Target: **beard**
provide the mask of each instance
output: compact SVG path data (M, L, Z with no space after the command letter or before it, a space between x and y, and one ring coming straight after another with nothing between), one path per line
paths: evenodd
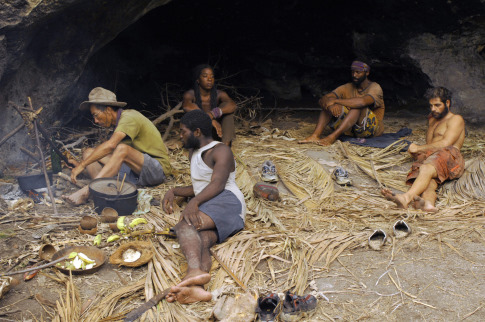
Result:
M185 143L183 147L186 149L192 149L196 150L200 148L200 144L199 140L195 137L193 133L191 133L191 134Z
M433 112L431 113L433 118L437 119L438 120L442 119L443 118L447 115L449 111L449 107L445 105L445 109L440 113L433 113Z
M358 78L352 78L352 83L357 87L366 79L367 75L364 74L362 77Z

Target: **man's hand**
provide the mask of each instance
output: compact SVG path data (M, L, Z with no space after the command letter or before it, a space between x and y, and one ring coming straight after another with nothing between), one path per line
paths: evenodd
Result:
M73 170L72 168L71 175L71 181L75 184L77 183L77 179L76 181L77 176L86 168L82 165L82 163L81 161Z
M411 154L415 154L418 153L418 145L414 143L411 143L408 148L408 152Z
M341 115L342 111L342 106L337 104L334 104L327 107L327 111L331 113L333 117L339 117Z
M162 208L166 213L171 214L173 213L173 203L175 195L172 189L171 189L165 193L162 203Z
M216 130L218 136L221 137L222 137L222 128L220 124L217 120L213 119L212 121L212 125Z
M198 214L199 213L199 209L195 202L193 202L193 198L187 205L183 211L181 216L181 220L185 220L187 224L192 226L197 230L201 228L202 223Z

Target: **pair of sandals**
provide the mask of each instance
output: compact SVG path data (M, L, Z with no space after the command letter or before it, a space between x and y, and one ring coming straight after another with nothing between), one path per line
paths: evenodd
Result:
M284 301L281 303L278 294L272 293L266 296L263 296L258 299L258 305L256 309L260 321L270 322L275 321L278 316L281 321L297 321L306 316L315 310L317 305L317 299L312 295L300 296L293 294L288 291L285 295Z
M374 250L380 250L387 240L387 236L384 230L378 229L373 232L369 238L368 241L370 248ZM410 226L403 220L398 220L393 226L393 233L396 238L402 238L408 236L412 231Z

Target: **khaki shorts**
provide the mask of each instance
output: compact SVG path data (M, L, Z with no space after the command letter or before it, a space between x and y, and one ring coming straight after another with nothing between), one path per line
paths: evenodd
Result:
M127 164L123 163L119 171L119 178L123 178L126 173L126 181L130 182L139 186L155 186L163 183L166 179L163 169L159 161L148 155L149 154L144 153L144 162L141 171L139 175L132 171L130 167Z
M370 137L374 136L377 131L379 125L379 121L373 111L367 108L367 116L363 119L361 124L354 124L351 129L343 134L356 137ZM333 118L329 126L331 129L336 130L340 126L344 119L348 114L351 109L345 106L342 106L342 111L339 117Z

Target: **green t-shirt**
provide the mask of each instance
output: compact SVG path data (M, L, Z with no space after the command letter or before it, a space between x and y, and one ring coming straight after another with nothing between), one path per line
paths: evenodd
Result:
M139 112L131 109L127 109L122 111L117 127L115 128L115 132L123 132L128 136L122 142L141 152L149 155L159 161L166 176L170 175L172 172L167 149L163 141L160 133L153 123L147 118Z

